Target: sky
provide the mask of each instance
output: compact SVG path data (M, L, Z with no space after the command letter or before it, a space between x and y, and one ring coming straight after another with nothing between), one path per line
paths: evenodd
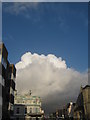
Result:
M15 63L19 61L21 56L27 51L31 51L33 53L35 52L39 54L43 54L47 55L49 53L55 54L58 57L62 56L61 57L66 60L68 66L76 69L80 71L85 71L88 67L87 68L88 60L88 3L36 3L34 4L30 3L26 5L22 3L22 5L17 5L17 2L15 5L11 6L14 3L3 3L3 35L3 40L8 48L9 56L11 63Z
M16 86L19 92L24 93L31 89L34 95L39 95L43 100L43 107L46 112L51 112L55 110L59 106L66 103L71 101L75 101L80 89L80 86L87 84L87 80L88 58L88 3L54 3L56 2L50 3L27 3L3 3L2 18L2 35L3 41L8 50L9 55L8 58L11 63L14 63L17 69Z

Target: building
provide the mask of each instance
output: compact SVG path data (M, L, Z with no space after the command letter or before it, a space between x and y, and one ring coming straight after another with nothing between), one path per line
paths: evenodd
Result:
M15 64L10 64L8 60L8 52L4 44L5 43L0 43L0 91L1 89L0 96L1 99L0 100L1 106L0 106L2 114L2 119L10 119L10 116L14 114L13 113L14 97L15 83L16 72L16 69L14 65Z
M67 104L66 111L66 118L72 119L73 117L74 111L75 103L71 102Z
M64 120L62 119L68 120L72 120L73 119L74 111L75 103L71 102L68 103L60 108L56 109L57 110L49 115L50 120L62 120L60 119Z
M81 89L79 95L77 99L75 108L74 109L74 119L80 120L78 119L89 120L90 118L90 85L86 85L85 87L81 87Z
M9 66L8 77L8 81L7 85L8 83L9 95L9 104L8 109L10 117L11 119L13 117L14 105L14 98L15 84L16 73L16 69L14 65L15 64L10 64Z
M14 113L14 119L16 120L18 120L16 119L21 120L19 119L23 120L27 119L25 120L29 119L31 120L34 119L35 120L36 118L41 119L43 117L44 113L44 112L41 107L41 98L36 96L32 96L31 94L23 94L25 95L17 94L16 92L15 98Z

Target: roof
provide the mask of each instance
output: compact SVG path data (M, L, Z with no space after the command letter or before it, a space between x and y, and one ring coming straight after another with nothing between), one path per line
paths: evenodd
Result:
M85 85L87 86L83 87L83 89L90 88L90 85Z
M31 96L27 94L23 95L17 94L15 97L15 99L19 99L26 100L30 100L41 99L40 97L36 96Z

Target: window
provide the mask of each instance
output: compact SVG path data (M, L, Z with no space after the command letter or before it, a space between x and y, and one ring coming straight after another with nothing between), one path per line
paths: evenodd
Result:
M36 102L34 99L33 101L34 105Z
M38 108L36 108L36 113L38 113Z
M1 47L0 49L0 55L1 53Z
M2 63L6 70L7 64L7 63L4 59L3 57L2 59Z
M19 103L19 100L17 100L17 103Z
M30 108L30 113L32 113L32 108Z
M17 108L17 114L19 114L19 110L21 109Z
M25 108L25 115L27 112L27 108Z

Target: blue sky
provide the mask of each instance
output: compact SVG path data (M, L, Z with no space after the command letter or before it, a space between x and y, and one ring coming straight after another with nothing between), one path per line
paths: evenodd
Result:
M10 62L15 64L19 61L21 56L28 51L32 52L30 53L35 53L42 54L46 55L50 53L56 55L57 57L61 57L65 60L68 67L71 67L77 70L82 72L87 70L88 66L88 3L20 3L3 3L3 14L2 16L3 20L2 27L3 37L3 41L5 44L8 50L9 54L9 58Z

